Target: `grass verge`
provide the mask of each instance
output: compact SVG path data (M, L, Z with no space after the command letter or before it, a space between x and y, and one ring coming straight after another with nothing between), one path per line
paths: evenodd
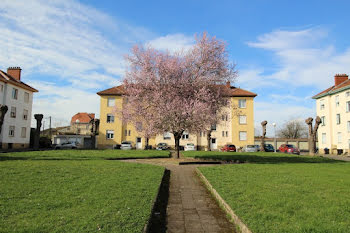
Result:
M155 198L164 172L164 168L150 165L127 163L116 161L93 160L83 161L32 160L18 161L0 161L0 174L1 178L0 187L0 232L92 232L96 231L109 232L141 232L150 215L153 202ZM61 153L65 151L52 153Z
M250 164L215 166L216 167L201 167L200 170L222 197L249 228L254 232L346 232L350 232L350 199L347 197L350 192L350 163L345 163L329 164L325 163L311 164Z
M9 160L86 160L107 159L130 158L140 158L163 157L169 157L170 153L169 151L147 150L51 150L47 151L40 151L20 152L4 153L0 153L0 161Z
M344 161L335 160L327 158L316 156L294 155L283 153L259 152L252 153L232 152L207 151L206 151L186 151L181 153L186 157L190 157L198 159L206 159L228 161L232 161L242 163L341 163Z

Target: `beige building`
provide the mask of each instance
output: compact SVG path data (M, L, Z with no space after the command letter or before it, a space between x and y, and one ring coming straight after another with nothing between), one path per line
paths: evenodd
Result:
M331 153L335 154L339 149L349 153L350 143L350 81L347 74L337 74L334 78L334 85L314 96L313 99L316 99L317 116L321 117L322 121L318 131L318 143L321 154L327 147Z
M231 101L231 105L220 118L218 124L213 126L213 130L211 136L211 149L219 149L226 144L233 144L239 147L249 144L254 144L254 99L257 95L254 93L238 88L232 86L228 83L226 86L228 95ZM113 114L115 107L122 108L123 90L123 86L117 86L97 93L100 97L100 123L98 139L98 148L112 148L124 141L130 141L136 149L142 149L145 145L145 139L136 131L134 126L129 124L123 124L120 118ZM185 132L180 141L181 147L188 143L192 143L200 149L205 149L207 146L207 135L203 132L198 134L189 132ZM159 143L163 142L174 148L174 138L172 134L168 132L164 132L164 134L160 134L155 137L150 139L149 143L153 148Z

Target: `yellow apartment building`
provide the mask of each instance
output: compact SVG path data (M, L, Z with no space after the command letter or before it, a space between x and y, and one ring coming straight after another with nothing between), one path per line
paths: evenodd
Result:
M333 155L339 151L336 150L341 150L349 153L350 143L350 81L347 74L337 74L334 78L334 85L312 97L316 100L317 116L321 117L322 122L318 130L318 141L319 149L322 154L327 147Z
M226 86L231 105L227 109L223 110L224 114L223 113L218 124L212 126L211 143L211 148L215 150L219 149L226 144L233 144L237 147L242 147L249 144L254 144L254 99L257 94L232 86L228 83ZM122 141L130 141L135 149L143 149L145 145L145 139L137 132L132 124L123 124L120 118L114 115L113 111L116 106L121 109L123 101L123 86L117 86L96 93L100 96L100 123L98 139L98 148L114 148L117 144L121 144ZM207 146L207 138L205 131L198 133L184 132L179 145L184 146L188 143L192 143L200 149L205 149ZM163 142L174 148L175 144L173 135L168 132L164 132L164 134L160 134L150 140L149 143L153 148L159 143Z

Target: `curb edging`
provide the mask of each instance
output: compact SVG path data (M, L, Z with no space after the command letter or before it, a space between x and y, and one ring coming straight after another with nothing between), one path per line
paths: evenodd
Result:
M235 213L231 208L220 195L213 187L203 174L201 172L198 168L196 168L196 172L202 182L203 182L206 187L214 197L219 204L223 209L227 215L229 215L232 220L233 220L235 225L239 227L240 232L245 233L252 233L252 232Z

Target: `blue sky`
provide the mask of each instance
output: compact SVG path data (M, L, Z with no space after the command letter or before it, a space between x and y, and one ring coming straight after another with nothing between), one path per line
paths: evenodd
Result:
M53 116L53 126L65 125L76 112L92 112L99 113L99 99L96 92L118 84L123 75L125 67L123 56L129 52L132 45L136 43L150 45L156 48L173 50L189 47L193 44L194 35L206 31L227 43L231 60L237 64L239 75L235 85L256 92L258 96L255 101L255 121L258 129L261 121L275 122L279 125L293 118L304 118L315 115L315 105L311 96L333 84L333 76L337 73L350 73L349 17L350 4L346 1L191 1L166 1L56 0L49 1L41 0L22 1L18 0L3 0L0 6L0 25L3 34L0 38L0 69L5 70L9 66L22 66L22 80L41 91L35 95L33 113L42 113L46 116ZM268 127L268 134L273 131Z

